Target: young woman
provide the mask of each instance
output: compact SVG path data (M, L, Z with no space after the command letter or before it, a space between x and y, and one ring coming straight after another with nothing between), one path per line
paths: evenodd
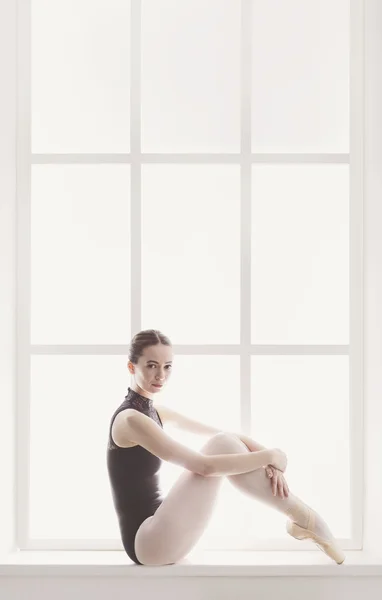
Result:
M222 480L226 476L234 486L244 493L265 503L288 516L286 528L289 534L298 539L309 538L338 564L343 563L345 556L323 519L311 508L290 492L283 474L287 465L286 455L279 449L267 449L243 434L225 432L186 417L166 406L154 404L154 399L167 383L171 373L173 354L170 340L157 330L145 330L134 336L130 344L128 366L133 382L123 402L116 410L111 418L107 453L107 464L114 504L125 551L135 563L145 565L162 565L175 563L185 557L199 540L209 521ZM163 425L170 422L188 431L208 435L209 439L199 452L184 446L163 431ZM164 499L158 484L158 473L163 459L186 468Z

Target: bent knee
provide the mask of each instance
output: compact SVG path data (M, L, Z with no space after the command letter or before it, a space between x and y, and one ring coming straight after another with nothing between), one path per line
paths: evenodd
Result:
M206 454L211 453L211 454L216 453L238 453L248 451L248 449L244 443L234 434L227 432L223 431L216 434L208 440L202 449Z

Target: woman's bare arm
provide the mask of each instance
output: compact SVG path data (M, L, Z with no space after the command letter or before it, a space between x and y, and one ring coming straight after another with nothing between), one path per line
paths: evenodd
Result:
M164 405L155 405L155 407L159 413L161 419L164 424L171 424L171 425L186 431L199 435L209 436L218 433L223 430L197 420ZM246 446L252 452L266 449L266 447L257 442L248 436L240 432L239 433L230 431L231 434L239 438Z
M248 472L263 467L273 462L275 456L273 450L264 450L257 452L233 454L206 455L200 452L195 451L180 443L167 434L149 417L133 409L126 409L125 428L126 436L130 441L140 445L160 458L181 466L200 475L207 476L233 475Z
M220 429L192 418L169 407L161 404L154 404L164 425L168 424L182 430L190 432L197 435L206 436L210 436L223 431Z

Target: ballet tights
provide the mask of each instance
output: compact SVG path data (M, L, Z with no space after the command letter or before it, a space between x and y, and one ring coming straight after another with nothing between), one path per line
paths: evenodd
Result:
M207 526L213 511L223 477L204 477L185 469L171 489L154 515L146 519L139 528L135 541L135 548L138 558L142 564L151 565L171 564L179 561L189 553L200 538ZM311 511L315 514L315 533L328 540L333 538L328 526L317 513L291 492L287 498L273 495L271 483L263 467L250 472L227 476L230 482L243 493L283 513L293 521L302 527L307 528ZM236 436L222 432L210 438L200 451L205 454L223 454L249 452L247 446Z

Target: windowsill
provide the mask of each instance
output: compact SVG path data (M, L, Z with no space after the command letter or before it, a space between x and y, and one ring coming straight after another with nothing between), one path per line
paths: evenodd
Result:
M153 576L157 577L230 576L326 576L382 576L382 555L378 556L362 551L346 551L346 561L341 565L337 565L323 553L318 551L268 551L264 552L252 551L202 551L191 553L188 558L176 564L156 567L136 565L131 562L123 551L19 551L0 557L0 576L107 576L140 577Z

